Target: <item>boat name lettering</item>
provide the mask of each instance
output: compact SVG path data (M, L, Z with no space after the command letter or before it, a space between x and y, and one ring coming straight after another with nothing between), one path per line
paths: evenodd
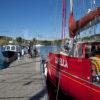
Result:
M55 63L67 68L68 68L67 60L63 59L64 58L59 58L55 57Z

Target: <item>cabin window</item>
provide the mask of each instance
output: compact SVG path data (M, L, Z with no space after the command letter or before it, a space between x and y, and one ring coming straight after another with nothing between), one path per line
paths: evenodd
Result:
M100 45L98 44L94 45L91 47L92 56L100 55Z
M87 45L86 50L85 57L88 58L92 56L91 53L92 53L91 50L91 46L89 45Z
M79 44L75 46L74 51L74 57L82 57L82 44Z
M13 46L12 45L11 50L15 50L15 46Z
M100 45L96 45L95 48L96 54L100 54Z
M5 49L10 50L10 46L6 46L8 47Z
M82 57L82 44L79 44L78 47L78 57Z

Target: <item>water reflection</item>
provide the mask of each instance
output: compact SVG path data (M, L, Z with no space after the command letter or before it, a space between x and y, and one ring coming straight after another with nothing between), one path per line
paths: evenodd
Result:
M0 59L0 70L8 67L10 65L4 60Z
M74 100L76 99L71 96L67 95L66 95L60 90L58 91L58 89L52 85L50 81L47 81L47 88L49 99L50 100ZM58 92L58 94L56 93Z
M5 58L2 54L2 50L0 46L0 70L8 67L9 65L5 60Z

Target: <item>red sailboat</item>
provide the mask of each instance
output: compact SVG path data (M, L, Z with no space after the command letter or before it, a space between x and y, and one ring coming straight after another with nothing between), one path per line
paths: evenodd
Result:
M69 30L71 41L71 46L68 54L63 53L51 52L49 54L49 59L47 65L47 80L48 80L55 86L61 90L64 94L72 96L76 100L100 100L100 41L84 42L78 42L74 44L74 41L73 41L75 37L80 32L100 22L100 7L96 8L95 10L91 11L83 17L76 21L75 20L73 14L73 2L74 1L70 0L70 4L71 8L69 20ZM63 0L63 16L65 16L64 12L66 11L65 5L66 1L67 0ZM64 27L62 31L63 33L62 37L66 36L65 35L64 32L65 30ZM65 24L65 20L63 20L62 25L63 27ZM63 37L63 42L61 43L64 43L64 39ZM91 24L88 23L92 22L91 23Z

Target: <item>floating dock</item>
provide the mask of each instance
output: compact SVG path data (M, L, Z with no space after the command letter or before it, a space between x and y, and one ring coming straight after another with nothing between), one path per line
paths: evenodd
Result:
M41 70L42 69L40 65L41 63L39 56L38 58L32 58L24 57L22 58L20 59L22 60L17 60L12 63L8 68L1 70L0 71L0 100L48 100L48 96L46 88L45 80L43 74Z

